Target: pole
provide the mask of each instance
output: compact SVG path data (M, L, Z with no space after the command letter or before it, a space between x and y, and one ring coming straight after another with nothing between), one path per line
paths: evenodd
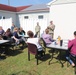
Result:
M8 5L10 5L10 0L8 0Z

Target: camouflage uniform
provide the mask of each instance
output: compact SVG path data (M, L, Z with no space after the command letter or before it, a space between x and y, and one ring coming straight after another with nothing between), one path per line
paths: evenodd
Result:
M38 24L35 28L35 34L37 34L37 37L40 37L40 30L41 28Z
M47 28L49 31L49 33L53 39L54 36L54 32L55 26L54 24L50 24Z

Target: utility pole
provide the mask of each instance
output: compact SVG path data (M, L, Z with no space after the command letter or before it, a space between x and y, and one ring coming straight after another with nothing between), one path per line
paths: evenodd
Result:
M8 5L10 5L10 0L8 0Z

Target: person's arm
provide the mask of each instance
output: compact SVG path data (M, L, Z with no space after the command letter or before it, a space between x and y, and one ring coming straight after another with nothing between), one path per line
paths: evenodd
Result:
M16 38L16 36L17 35L15 31L13 34L13 37L12 37L16 42L20 41Z
M19 41L15 36L11 37L17 42Z
M53 30L54 32L55 26L54 24L51 28L52 32Z
M68 44L68 48L72 47L73 43L73 40L69 40Z
M51 36L52 35L49 35L49 39L52 43L54 41Z

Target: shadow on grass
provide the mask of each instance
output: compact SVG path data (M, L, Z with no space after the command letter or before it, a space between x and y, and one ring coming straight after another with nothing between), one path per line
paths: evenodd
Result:
M6 56L0 56L0 61L6 59Z
M66 61L66 57L65 59L66 55L66 51L61 51L61 52L60 54L59 50L49 50L48 52L51 54L53 54L53 58L56 58L56 59ZM54 57L54 56L55 56L56 57Z
M51 58L51 55L49 54L45 54L45 56L39 60L44 61L45 61Z
M65 51L61 51L61 52L57 50L55 51L53 51L53 55L48 64L50 65L51 64L55 63L60 62L61 66L63 67L65 62L67 61L66 58L66 52ZM49 63L54 59L58 60L55 62Z
M16 47L15 49L10 48L6 51L6 55L9 56L13 56L17 55L24 52L22 51L26 48L28 47L26 46L22 47L24 46L18 46L20 47Z
M40 73L34 70L30 71L20 71L16 73L8 74L9 75L42 75Z
M9 56L14 56L19 54L22 53L23 50L17 49L15 50L9 50L8 53L5 53Z

